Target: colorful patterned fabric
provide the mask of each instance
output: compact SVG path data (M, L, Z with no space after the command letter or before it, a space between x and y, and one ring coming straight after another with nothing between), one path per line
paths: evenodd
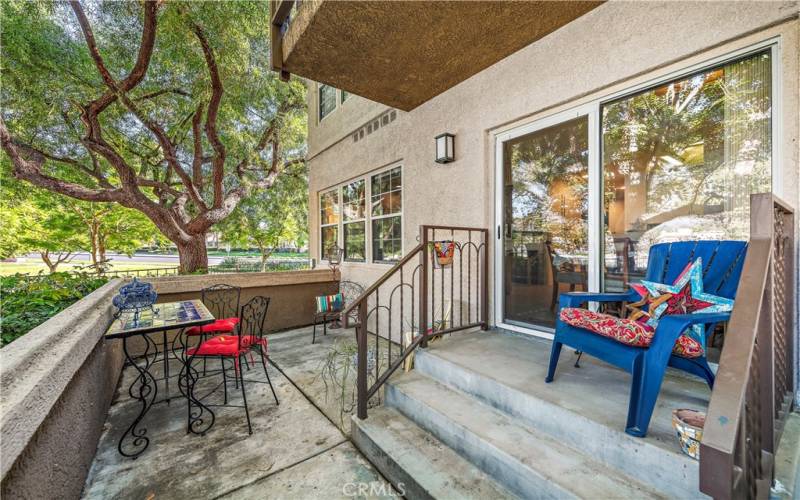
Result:
M433 249L433 257L434 267L438 269L439 268L450 266L453 261L455 245L453 241L437 241L432 243Z
M701 313L724 312L732 311L734 302L733 300L707 293L703 289L703 270L702 259L698 258L694 262L687 266L672 285L643 281L639 286L644 288L651 297L658 297L665 294L671 294L669 298L651 309L647 324L654 328L657 326L658 321L663 315ZM697 324L689 328L684 334L689 336L703 349L705 345L705 325ZM641 288L634 287L641 294Z
M230 333L234 331L236 326L239 322L239 317L232 317L230 318L225 318L216 320L212 323L207 325L197 326L192 327L186 330L186 335L191 336L199 335L207 333L215 334L222 333Z
M654 329L645 324L633 320L620 318L606 314L579 308L563 308L560 312L561 321L575 327L585 329L628 345L639 347L646 347L650 345L654 333Z
M565 323L578 328L582 328L625 344L637 347L648 347L652 342L655 330L645 323L625 318L621 318L580 308L563 308L560 312L560 319ZM678 339L673 349L673 354L688 358L695 358L703 354L703 347L695 340L683 333Z
M344 301L342 293L338 293L333 295L321 296L316 297L317 313L334 312L343 309Z
M673 348L673 354L687 358L696 358L702 356L704 353L704 347L696 340L684 332L677 340Z

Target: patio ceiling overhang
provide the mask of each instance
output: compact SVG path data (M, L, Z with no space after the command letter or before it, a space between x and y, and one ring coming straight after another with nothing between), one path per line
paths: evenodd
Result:
M272 0L272 66L286 78L291 74L328 84L360 96L406 111L410 110L524 47L556 30L598 6L603 1L540 1L498 2L486 1L464 2L432 1L423 2L306 0L301 2Z

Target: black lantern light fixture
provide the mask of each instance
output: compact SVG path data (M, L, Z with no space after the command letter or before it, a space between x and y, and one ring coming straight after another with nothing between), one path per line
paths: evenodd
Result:
M444 133L435 137L436 153L435 162L443 164L454 161L454 135L449 133Z

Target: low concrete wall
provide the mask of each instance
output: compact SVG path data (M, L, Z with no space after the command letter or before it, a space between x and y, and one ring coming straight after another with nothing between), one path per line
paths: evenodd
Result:
M0 441L2 445L0 498L79 498L123 367L122 341L104 341L103 335L113 319L114 310L111 301L124 281L114 280L82 299L0 351ZM199 297L202 288L219 282L242 287L241 304L258 295L271 297L266 327L272 331L310 324L314 318L314 296L333 293L338 289L338 276L327 270L166 277L150 280L159 294L159 303ZM139 350L140 339L135 336L129 344L133 354Z
M103 342L102 336L112 320L113 310L111 299L121 285L121 280L114 280L82 299L0 351L0 388L0 439L2 443L0 496L7 498L79 498L91 463L122 368L122 357L118 343Z
M243 305L252 298L259 295L269 297L270 303L266 321L267 331L276 331L311 324L315 310L314 296L335 293L338 289L338 275L329 270L315 270L255 273L217 274L191 276L165 277L152 280L160 303L199 298L202 288L221 283L242 287L240 304Z

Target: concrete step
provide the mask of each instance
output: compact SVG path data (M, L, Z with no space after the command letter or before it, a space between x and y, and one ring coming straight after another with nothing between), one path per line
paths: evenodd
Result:
M568 352L563 352L554 383L543 383L549 352L549 343L497 332L484 332L476 336L455 337L416 352L415 371L428 376L451 388L458 390L511 417L517 422L550 436L556 441L589 456L613 470L617 470L672 498L700 498L698 463L681 452L671 428L670 413L673 407L705 408L705 403L694 394L707 392L706 387L691 380L669 378L665 381L647 438L636 438L625 433L624 428L630 379L624 372L583 357L581 368L573 368L574 361Z
M414 499L503 499L516 497L458 454L392 408L381 407L370 410L368 418L363 420L353 417L351 427L351 437L357 446L404 497Z
M386 387L386 404L397 409L407 417L463 456L502 485L521 497L529 498L664 498L658 492L632 478L602 464L522 422L463 393L450 388L418 372L410 372L389 382Z

